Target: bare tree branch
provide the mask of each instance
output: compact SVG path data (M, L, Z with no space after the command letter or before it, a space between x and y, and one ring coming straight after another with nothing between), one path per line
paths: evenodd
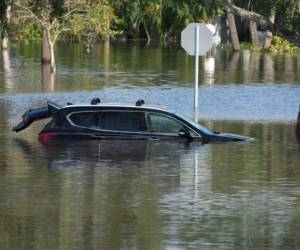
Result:
M42 24L42 20L36 15L34 13L31 9L18 3L17 1L15 4L14 2L15 6L16 6L23 10L26 13L29 18L31 18L35 19L38 23Z
M70 16L71 15L75 12L79 10L78 8L73 8L75 9L70 10L64 15L63 15L62 19L65 20L67 20Z

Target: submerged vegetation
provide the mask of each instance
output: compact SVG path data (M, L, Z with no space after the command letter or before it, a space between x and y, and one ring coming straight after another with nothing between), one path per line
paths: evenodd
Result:
M300 54L300 48L294 45L290 42L284 39L277 36L273 36L272 39L271 45L268 51L272 53L285 53ZM264 50L261 46L254 45L250 42L242 42L240 45L241 50L248 50L255 51L259 52ZM233 50L231 45L229 44L221 44L217 46L219 47L218 48L222 50Z
M300 48L294 45L290 42L277 36L273 36L272 40L272 44L270 50L270 52L275 53L282 53L286 52L293 53L300 53Z

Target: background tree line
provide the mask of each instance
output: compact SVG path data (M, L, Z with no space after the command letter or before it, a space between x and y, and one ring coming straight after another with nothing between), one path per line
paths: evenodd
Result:
M120 36L127 39L157 39L164 40L178 38L182 29L190 22L208 22L216 15L226 15L226 12L231 10L227 7L231 4L246 10L259 14L271 23L273 27L268 27L257 20L259 28L263 30L267 28L286 35L294 36L295 40L299 39L300 31L300 0L231 0L233 1L225 0L0 0L0 23L2 38L9 34L11 39L22 39L25 35L38 33L42 34L41 23L41 19L43 19L43 27L45 27L45 21L50 23L56 19L57 25L68 26L68 28L62 29L61 33L74 39L82 40L85 39L90 40L96 37L101 39L105 39L109 36ZM245 21L245 16L243 16L241 21ZM68 22L66 22L66 13L68 18ZM237 16L240 14L233 12Z
M298 45L300 38L300 0L207 0L0 0L0 29L3 49L7 47L9 39L15 41L42 38L43 42L43 60L50 63L55 71L54 52L53 48L58 39L90 42L97 39L107 41L111 38L118 39L144 39L149 40L156 39L164 42L170 40L178 40L181 30L190 22L210 22L214 16L222 16L228 20L233 48L240 49L235 43L239 38L252 40L253 44L257 43L255 36L256 30L268 30ZM244 33L245 24L251 32Z

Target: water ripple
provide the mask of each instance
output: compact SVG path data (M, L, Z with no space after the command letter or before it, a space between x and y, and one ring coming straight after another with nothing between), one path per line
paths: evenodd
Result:
M287 84L281 85L268 84L266 85L226 85L204 86L199 88L200 117L204 119L219 120L267 121L270 122L292 122L296 119L300 102L300 86ZM54 101L64 105L66 102L79 103L85 103L95 96L100 97L103 102L135 103L137 99L144 98L147 104L162 106L193 117L193 88L177 87L165 85L165 86L141 88L109 88L99 91L86 91L66 93L36 94L23 94L11 96L0 96L0 103L7 105L9 111L13 116L18 115L29 108L36 107L43 105L48 100Z

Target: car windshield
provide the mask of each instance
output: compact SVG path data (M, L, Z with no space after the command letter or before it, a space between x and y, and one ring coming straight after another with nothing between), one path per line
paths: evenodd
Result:
M211 131L207 128L196 122L190 118L187 117L177 113L176 114L178 117L183 119L198 129L202 132L206 134L212 135L214 133Z

